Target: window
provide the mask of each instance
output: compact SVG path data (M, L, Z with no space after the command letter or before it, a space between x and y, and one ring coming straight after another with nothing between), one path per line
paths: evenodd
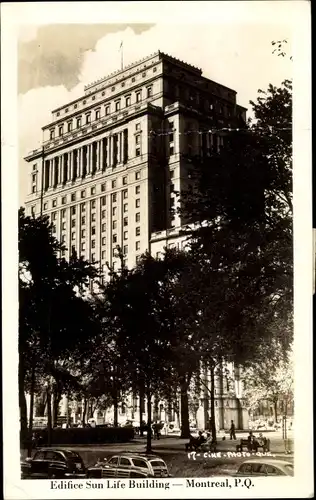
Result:
M124 231L123 235L123 239L126 240L128 239L128 232L126 231Z
M174 146L170 146L169 150L170 154L170 156L174 155Z
M142 77L145 77L146 76L146 72L143 72L142 75Z
M72 206L71 209L71 215L75 215L76 213L76 206Z
M147 97L151 97L153 94L153 90L151 86L147 88Z
M48 203L46 203L48 202L44 203L43 208L45 210L47 210L48 207Z
M136 227L136 228L135 232L136 236L140 236L140 227Z
M95 209L96 207L96 201L94 200L92 201L91 202L91 209Z
M102 237L102 241L101 239L102 245L104 245L106 244L106 237ZM102 226L102 230L103 232L103 228ZM104 229L105 231L105 226Z
M117 194L115 193L113 194L112 195L112 201L113 203L117 202Z
M71 239L74 240L75 240L75 236L76 236L75 232L72 232Z
M102 227L102 232L105 232L106 230L106 225L104 222L101 227Z
M82 242L81 245L81 251L85 251L85 242Z
M129 459L127 458L121 457L120 460L120 466L126 466L130 467L132 465ZM123 408L121 409L123 410ZM123 411L121 412L123 413Z
M53 212L51 215L52 222L53 221L55 221L57 216L56 212ZM33 206L32 209L34 208Z
M122 82L121 85L121 87L125 87L125 82Z
M140 102L141 100L141 92L137 92L136 95L136 102Z
M86 207L84 203L83 202L80 206L82 214L83 212L84 214Z
M140 135L136 135L135 140L136 144L139 145L140 143Z
M82 229L81 232L81 238L85 238L86 233L85 229Z
M91 226L91 234L94 235L96 234L96 227L95 226Z
M132 81L133 84L135 81L135 77L133 77L131 81Z
M108 104L105 108L105 115L109 115L110 113L110 107Z
M127 98L126 96L125 102L125 106L127 107L131 105L131 98L129 95Z
M81 198L85 198L86 194L84 189L82 192L81 190Z
M90 114L86 114L86 124L89 124L91 121L91 114L89 113Z
M157 67L154 67L153 69L153 73L155 73L157 71Z
M92 96L92 100L95 100L95 96L96 95Z
M91 195L94 195L96 193L96 189L97 188L93 187L91 189Z
M60 115L60 112L57 112L57 117L61 116Z
M140 213L139 212L135 214L135 220L136 222L140 222Z
M50 140L54 139L55 135L55 131L56 130L52 129L50 131Z
M115 87L114 85L111 89L112 93L113 92L115 91Z
M85 221L86 223L85 218L86 217L82 217L81 220L81 224L84 225L85 225Z
M104 260L106 257L106 252L104 251L102 251L101 256L102 259Z
M115 247L112 252L113 257L117 257L117 250Z
M96 220L96 215L97 214L93 213L91 215L91 221L95 222Z
M77 109L77 104L74 104L74 109Z
M91 247L94 248L95 248L95 242L94 238L91 242Z
M76 220L74 219L73 218L71 222L71 226L73 229L76 225Z
M125 185L127 184L127 177L126 176L122 178L124 179L122 181L124 186Z
M140 261L140 256L138 256L140 255L136 256L136 263L137 265Z
M64 219L66 215L66 211L64 208L61 212L62 219L63 217Z
M55 207L57 206L57 201L55 198L52 202L52 206Z
M119 111L120 109L120 101L116 101L115 104L115 111Z
M140 206L140 199L139 198L135 200L135 204L136 208L139 208Z
M32 181L33 183L36 182L36 173L32 174Z
M79 117L78 119L77 117L76 124L77 128L80 128L81 126L81 117Z
M174 134L173 133L169 133L169 141L170 143L174 142Z
M174 205L175 199L172 197L170 200L170 206L173 207Z
M72 122L68 122L68 128L67 126L68 132L70 132L72 131Z
M174 184L170 184L170 192L174 192Z
M127 226L128 224L128 217L124 217L123 222L123 226Z
M106 188L106 184L104 182L101 186L101 192L105 192Z
M95 118L96 120L100 119L100 109L99 109L95 111Z
M138 157L141 155L140 150L140 149L141 148L137 147L135 152L135 156Z
M139 171L135 173L135 179L138 180L139 180L141 176L141 172Z
M110 185L112 185L112 189L116 188L116 180L112 180L112 184Z
M128 195L128 190L126 189L124 190L123 191L123 199L127 199Z
M117 207L113 207L112 210L112 215L115 216L117 215Z
M106 205L106 198L104 195L101 199L101 205L104 206Z
M141 127L140 128L140 123L136 123L135 127L136 131L139 131Z
M64 234L63 234L61 238L61 242L64 243L65 243L65 238L66 238Z
M113 243L117 243L117 235L115 234L113 234L112 239Z
M73 193L71 195L71 201L75 201L76 197L76 195L77 194Z
M128 251L128 245L124 245L123 250L123 254L126 255L127 255Z
M83 100L83 105L87 104L86 103L86 100Z
M136 194L140 194L140 186L139 185L135 187L135 192Z
M59 136L62 136L63 134L63 125L61 126L59 126Z
M140 241L136 241L135 246L136 250L140 250Z
M171 170L170 173L170 177L171 179L174 178L174 170Z
M112 228L113 230L117 228L117 221L113 221L112 224Z
M66 197L62 197L61 203L64 204L66 204Z
M32 193L35 193L36 191L36 187L34 184L32 187Z
M52 227L52 233L56 233L56 227L54 224Z
M102 218L105 218L106 216L106 210L102 210L101 215Z
M123 212L127 212L128 210L128 205L126 202L123 206Z

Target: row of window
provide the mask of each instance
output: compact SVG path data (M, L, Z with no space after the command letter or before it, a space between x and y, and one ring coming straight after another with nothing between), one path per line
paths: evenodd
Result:
M93 101L98 97L103 97L106 95L106 91L104 90L103 89L99 96L95 94L91 96L91 101ZM70 109L74 109L74 110L78 108L78 103L74 103L73 108L69 106L64 109L65 113L68 113ZM85 105L89 102L89 98L85 98L84 100L83 98L82 104ZM127 82L123 81L121 83L121 88L125 88L126 83ZM111 88L111 92L113 92L116 90L116 86L112 86ZM137 78L133 77L131 79L131 83L135 83L136 79ZM142 71L142 75L143 79L147 74L145 70L143 73ZM155 66L153 69L153 73L154 73L158 70ZM59 110L56 114L58 118L60 115L60 111Z
M117 180L111 180L111 188L114 189L118 187ZM70 201L72 202L76 201L77 193L72 193L70 196ZM96 187L94 186L90 188L90 195L92 196L96 194ZM66 204L68 200L66 195L61 198L61 203L62 205ZM128 185L128 179L126 175L122 179L122 185ZM141 172L135 172L135 180L140 180L141 176ZM86 197L86 190L82 190L80 193L80 198L82 199ZM106 192L106 182L101 185L101 192ZM53 208L57 207L57 199L52 199L52 206ZM135 187L135 193L140 195L140 187L139 185ZM128 198L128 190L123 190L123 198ZM117 201L117 194L113 192L112 197L112 201ZM45 202L42 209L47 210L48 208L48 202ZM105 200L104 203L101 197L102 204L105 204Z
M123 100L120 98L116 99L112 104L103 104L104 111L103 115L101 112L102 108L100 106L92 111L88 111L83 115L77 116L68 120L67 123L67 132L73 131L74 127L74 119L75 121L75 128L79 129L84 125L89 125L93 121L97 121L103 116L109 116L111 113L120 111L124 105L125 108L128 108L132 103L131 94L125 96ZM135 102L136 104L141 102L143 98L142 94L142 90L138 90L135 94ZM153 86L148 86L146 90L146 99L153 97ZM64 124L58 125L58 135L61 136L65 133ZM50 129L50 140L53 140L55 137L55 126Z

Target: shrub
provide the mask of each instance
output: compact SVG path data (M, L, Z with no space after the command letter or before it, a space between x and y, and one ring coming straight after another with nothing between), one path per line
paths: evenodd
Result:
M134 436L134 430L131 428L98 427L92 428L89 427L85 428L66 428L68 429L56 428L51 431L52 440L51 444L57 445L84 444L92 444L115 443L130 441ZM47 443L48 434L47 429L43 429L40 433L41 437L40 442L38 442L38 446L45 446Z

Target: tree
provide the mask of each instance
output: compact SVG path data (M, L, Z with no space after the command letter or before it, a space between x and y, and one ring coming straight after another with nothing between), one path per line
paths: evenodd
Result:
M273 404L275 421L278 422L278 404L282 401L283 413L287 416L288 406L293 400L294 382L293 353L291 352L288 358L284 358L280 353L280 357L268 358L263 358L261 362L257 363L250 367L244 372L243 377L244 390L243 393L245 399L250 410L257 408L260 402L267 401ZM277 346L275 346L276 350L277 353Z
M36 218L26 216L24 210L19 210L19 279L20 291L19 330L19 394L21 414L21 430L24 437L26 429L26 416L25 389L30 388L31 399L30 424L30 433L32 429L33 400L36 377L47 378L47 384L52 376L55 380L55 388L59 395L75 379L71 371L77 371L91 338L98 332L98 326L94 319L91 304L80 296L78 290L88 284L88 280L96 276L96 270L89 263L73 254L69 262L58 257L58 252L63 248L53 236L48 218L41 216ZM49 429L51 424L50 402L51 392L48 388L47 399Z

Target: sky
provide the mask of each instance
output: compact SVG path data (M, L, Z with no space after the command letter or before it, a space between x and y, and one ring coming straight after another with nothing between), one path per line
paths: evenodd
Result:
M119 48L122 40L124 51L124 66L159 50L201 68L204 75L237 91L237 102L251 110L249 100L255 100L258 95L258 89L266 89L269 84L279 85L286 78L292 78L292 63L289 57L282 58L273 53L272 41L287 39L287 51L291 55L292 30L291 23L281 16L268 22L264 16L254 16L250 21L245 18L237 22L229 16L227 21L224 15L218 23L218 11L214 8L214 21L210 15L208 23L201 15L201 20L190 23L184 19L177 23L167 23L164 19L158 18L157 22L80 24L55 23L34 25L30 24L18 25L18 123L19 145L19 200L22 205L28 192L28 164L22 159L29 151L40 146L42 137L41 127L50 122L52 110L83 94L84 86L120 68L121 59ZM207 6L212 14L212 6ZM220 2L225 5L231 2Z

